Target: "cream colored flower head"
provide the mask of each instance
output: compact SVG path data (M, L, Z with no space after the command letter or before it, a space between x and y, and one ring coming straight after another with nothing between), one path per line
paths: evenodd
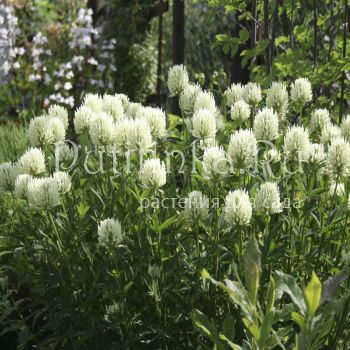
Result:
M61 106L57 105L51 105L48 111L48 116L50 117L57 118L61 120L65 128L65 130L67 130L69 125L68 113L67 109Z
M138 118L132 121L129 125L129 131L128 138L131 150L143 153L153 147L153 141L150 127L146 120Z
M231 118L239 123L242 123L248 120L250 116L250 107L246 102L242 100L239 100L232 105L231 104L230 114Z
M268 108L264 108L258 112L254 121L254 127L253 125L254 134L257 140L262 140L273 141L277 139L279 135L278 130L279 126L279 122L277 113L272 110L274 109Z
M94 146L108 146L113 144L114 140L114 131L115 125L112 117L104 112L100 112L95 115L90 127L89 131L91 140Z
M312 100L312 89L310 81L306 78L299 78L295 80L295 81L291 86L291 100L294 105L296 109L300 109L305 106L304 105Z
M282 210L282 204L280 201L280 194L279 189L276 183L272 182L264 182L260 187L256 193L254 201L254 209L259 213L270 215L281 212Z
M222 147L218 146L213 146L205 149L202 164L203 174L206 179L215 180L228 175L229 169L229 164L227 159L226 154Z
M225 210L224 208L225 219L228 224L233 227L242 227L247 226L250 224L252 217L252 207L249 195L245 190L235 190L234 192L230 191L226 197L225 202Z
M72 184L70 175L66 172L58 171L53 174L53 179L57 182L58 186L59 193L62 195L67 193L70 191Z
M43 153L40 149L36 148L31 148L25 152L20 158L18 162L19 167L21 168L21 172L24 173L34 176L40 175L40 174L44 173L46 169L45 164L45 157Z
M215 138L216 132L216 118L215 114L211 111L206 109L201 109L194 113L192 120L192 132L193 136L197 138L202 140Z
M284 153L287 160L295 160L293 161L303 160L305 156L305 152L306 152L310 144L308 132L304 127L300 126L293 126L288 128L284 140Z
M104 247L107 248L116 248L122 242L124 238L121 225L119 221L119 220L113 218L109 218L100 222L98 226L98 241L99 245Z
M309 125L309 129L310 133L315 133L320 134L325 127L332 124L330 119L329 112L327 109L317 109L312 113Z
M211 92L205 91L200 91L197 95L195 100L194 107L194 113L195 113L203 109L207 110L215 114L217 113L217 109L214 97Z
M243 100L251 106L256 108L261 101L262 99L261 89L259 85L255 83L251 82L248 82L243 88L242 96Z
M0 193L8 192L12 192L14 190L15 186L15 182L17 177L20 172L20 169L17 165L10 162L8 162L0 164Z
M37 209L49 210L55 207L60 204L59 188L57 182L51 177L46 178L32 178L28 183L28 201L31 206Z
M185 204L184 213L185 219L189 222L193 222L195 223L199 221L204 221L207 219L209 211L209 201L208 197L203 194L202 192L198 191L192 191L185 200Z
M29 180L30 182L32 178L30 175L26 174L21 174L19 175L18 175L15 182L15 186L14 193L15 197L22 199L27 199L28 197L28 186Z
M243 95L242 97L243 92L243 88L241 84L239 83L237 84L233 83L225 92L226 101L226 105L230 107L234 105L237 102L243 99Z
M288 110L288 93L285 84L282 82L272 82L272 83L270 87L267 92L266 103L267 108L271 108L277 113L280 118L284 118Z
M156 158L152 159L145 160L145 161L141 170L140 175L142 184L146 187L150 189L158 189L162 187L166 184L166 171L165 164Z
M102 111L106 113L111 116L115 121L124 118L124 109L122 101L118 96L105 94L102 99Z
M180 94L184 89L187 84L188 86L189 80L188 73L186 67L183 65L175 65L169 69L168 75L168 79L167 83L171 96L175 96Z
M198 95L202 90L200 86L197 84L190 83L186 85L181 93L179 98L179 102L180 108L184 116L189 117L191 117L194 111L194 106L196 99Z
M165 114L163 110L159 108L148 107L144 107L141 113L140 118L145 119L149 126L151 131L152 136L154 139L161 138L165 137L167 132L166 131L166 118Z
M257 147L257 141L253 133L250 129L246 130L241 129L234 132L231 136L228 148L228 155L231 161L232 166L236 170L248 170L252 168L255 164L258 150Z

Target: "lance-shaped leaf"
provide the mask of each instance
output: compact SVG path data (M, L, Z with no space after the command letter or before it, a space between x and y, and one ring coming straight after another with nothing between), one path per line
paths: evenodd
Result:
M308 316L312 318L320 304L321 298L322 289L322 285L320 281L314 272L313 271L311 280L307 287L305 288L304 293L304 294L308 309Z
M259 248L258 243L253 235L248 242L243 258L243 264L245 283L250 295L251 302L254 304L256 303L257 293L258 293L259 283L261 268L261 252Z
M332 300L335 296L338 289L341 283L345 280L348 275L348 268L346 267L337 274L328 278L324 283L323 281L321 300L321 304L322 304L327 300Z

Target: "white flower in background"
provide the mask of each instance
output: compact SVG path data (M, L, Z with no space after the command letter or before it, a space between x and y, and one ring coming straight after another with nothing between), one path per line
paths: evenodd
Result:
M74 120L73 120L76 133L78 134L82 134L88 132L91 124L95 114L93 110L89 107L83 105L83 106L79 107L75 112Z
M89 131L92 143L96 146L105 146L113 144L114 138L114 131L115 125L112 117L104 112L99 112L94 116L93 121L90 126Z
M325 127L332 124L331 123L331 122L328 110L326 109L316 109L312 114L310 121L308 126L310 133L315 133L320 134Z
M100 245L106 248L116 248L122 242L124 237L123 238L122 228L120 223L119 220L113 218L109 218L100 222L98 226L98 239L99 245Z
M213 146L205 149L203 157L202 165L203 173L204 177L208 179L216 179L220 177L223 177L227 175L229 171L229 166L226 154L222 147L217 146Z
M65 82L63 86L63 89L67 91L71 90L73 87L73 85L69 82Z
M194 112L204 109L208 110L214 114L216 114L217 110L215 101L214 97L210 92L206 91L200 91L197 95L195 100L194 107Z
M188 85L189 81L188 73L186 67L182 65L175 65L169 69L168 75L168 79L167 83L171 96L175 96L180 94L183 90L186 85Z
M282 204L280 201L280 194L279 189L276 183L272 182L266 182L260 186L260 187L257 191L254 200L254 208L258 213L262 213L270 215L277 213L282 211Z
M130 148L129 136L131 132L131 128L133 127L134 123L134 121L129 119L123 119L118 121L117 121L115 125L114 136L114 141L116 146L118 150L124 153L131 149Z
M15 182L17 177L20 172L20 170L18 166L10 162L8 162L0 164L0 193L7 192L11 192L14 190L15 186Z
M230 114L231 118L239 123L242 123L248 120L250 116L250 107L246 102L242 100L239 100L232 105L231 104Z
M72 184L70 176L67 172L58 171L53 174L53 179L57 182L58 186L58 189L60 194L64 194L70 191Z
M206 109L202 109L195 112L192 119L192 133L194 137L201 139L215 138L216 132L216 118L215 114L211 111Z
M312 89L310 81L306 78L299 78L295 80L295 81L291 86L291 100L294 105L299 111L304 105L312 100Z
M264 140L273 141L279 137L278 128L278 117L277 113L272 110L274 109L268 108L264 108L258 112L255 118L253 128L255 136L258 140Z
M205 221L208 216L209 210L209 201L208 197L203 194L199 191L193 191L185 198L184 214L186 221L195 223L199 221Z
M116 96L106 94L106 95L103 96L103 104L102 108L103 112L104 112L112 116L115 121L124 118L124 108L121 99Z
M331 124L326 124L322 130L320 139L323 144L326 145L332 142L333 140L341 137L341 130L338 126Z
M141 103L137 103L131 102L128 104L128 108L126 112L127 116L132 119L136 119L139 118L142 113L142 109L144 108Z
M163 110L159 108L148 107L144 107L142 110L140 117L146 120L150 128L153 138L161 138L165 136L166 136L167 131L166 130L166 118L165 114Z
M254 166L256 159L258 150L257 146L257 142L253 132L250 129L246 130L236 130L231 136L228 148L228 154L231 161L232 165L235 170L248 170Z
M37 209L41 209L48 210L60 204L60 198L58 185L56 181L51 177L46 178L32 178L28 183L28 189L27 187L28 195L28 201L30 205Z
M272 82L272 83L269 89L267 90L266 105L268 108L272 108L278 115L282 119L286 114L288 110L288 93L285 84L282 82Z
M300 160L304 159L305 153L310 145L309 136L307 131L304 127L300 126L293 126L288 128L284 140L284 153L287 160Z
M232 106L237 102L243 98L243 88L241 84L240 83L236 84L233 83L225 92L226 101L226 105L230 107L231 106Z
M48 111L48 116L50 117L54 117L60 119L64 125L64 126L67 131L69 122L68 119L68 113L66 109L66 108L63 107L58 105L51 105Z
M335 179L342 176L346 177L350 175L350 143L345 140L346 139L341 138L337 138L332 141L328 149L326 164L329 175Z
M139 152L144 152L150 149L153 145L151 130L147 122L143 119L134 119L129 125L129 143L132 150Z
M142 184L146 187L152 189L158 189L166 184L166 171L165 164L157 158L145 160L142 168L140 174Z
M343 137L349 141L350 141L350 114L349 114L342 120L341 127L341 133Z
M330 186L329 193L331 196L344 197L345 197L345 187L343 183L338 183L332 182Z
M250 106L255 107L259 104L262 99L261 90L260 86L257 84L252 82L248 82L243 88L242 95L243 100L250 105Z
M281 160L281 156L280 152L276 149L272 148L274 149L272 149L265 151L263 157L266 163L271 164L271 163L273 164L277 163Z
M36 117L30 120L28 131L28 135L29 141L32 146L43 146L48 145L54 143L54 136L53 131L50 124L47 116L39 116L41 117Z
M252 207L249 195L245 190L235 190L234 192L230 191L227 195L225 199L225 206L224 210L226 222L231 226L236 227L234 226L241 227L247 226L250 224L252 216Z
M28 185L29 181L33 178L29 175L27 174L22 174L18 175L15 181L15 185L14 192L15 197L22 199L27 199L28 195Z
M20 158L18 162L20 169L21 167L21 172L35 176L42 174L45 170L46 169L45 164L45 157L41 149L35 148L31 148L25 152Z
M326 156L326 154L324 150L324 146L321 144L313 143L308 146L308 147L305 152L305 160L310 164L314 166L318 166L325 160Z
M103 101L101 96L97 94L92 94L90 93L85 96L83 103L84 106L91 108L93 112L101 112L103 108Z
M193 114L195 101L199 93L202 91L200 86L196 84L188 83L184 88L179 97L179 102L180 108L182 112L185 116L190 116Z

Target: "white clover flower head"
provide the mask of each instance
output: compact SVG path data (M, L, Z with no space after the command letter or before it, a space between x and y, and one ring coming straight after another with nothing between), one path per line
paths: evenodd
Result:
M101 96L97 94L87 93L83 101L83 106L89 107L93 112L102 112L103 110L103 100Z
M22 174L18 175L15 181L15 185L14 192L15 197L19 198L20 199L27 199L28 197L28 186L29 180L30 182L32 178L30 175L26 174Z
M118 150L124 153L130 150L130 146L129 137L130 134L134 124L134 120L128 119L123 119L118 121L117 121L115 125L114 136L114 141L116 146Z
M61 106L57 105L51 105L48 111L48 116L51 117L57 118L61 120L64 126L65 130L69 129L68 128L69 122L68 117L68 113L67 109Z
M330 121L329 111L326 109L316 109L312 114L310 121L309 126L310 133L321 133L324 128L328 125L331 125L331 119Z
M216 119L215 115L212 111L205 109L200 109L194 113L192 120L192 133L194 137L204 140L210 138L215 138L216 132Z
M146 160L145 161L141 170L140 175L142 184L146 187L150 189L158 189L162 187L166 184L166 171L165 164L157 158L156 158Z
M287 89L284 83L282 82L272 82L272 83L270 87L267 92L266 102L266 106L273 109L277 113L280 118L284 118L288 110L288 94Z
M142 113L142 109L144 108L142 104L140 103L130 102L127 109L126 114L128 118L135 119L139 118Z
M186 85L188 85L189 81L188 73L186 67L183 65L175 65L169 69L167 83L169 91L171 96L175 96L180 94L183 90Z
M116 96L105 94L102 99L102 111L113 117L114 121L124 118L124 109L123 104L121 99Z
M74 123L75 130L77 134L83 134L88 132L92 123L95 113L91 108L83 105L83 106L79 107L75 112L75 116L73 121Z
M259 85L255 83L251 82L248 82L243 88L242 97L244 101L250 105L250 106L255 107L259 104L262 99L261 89Z
M46 178L32 178L28 183L27 192L28 190L28 199L29 205L37 209L49 210L60 204L60 198L58 185L56 181L51 177Z
M104 112L99 112L94 116L93 121L90 126L89 132L92 143L96 146L107 146L113 144L114 138L114 133L115 125L112 117Z
M235 131L231 136L228 148L228 154L232 165L234 169L239 170L248 170L252 168L255 163L258 150L257 145L257 141L255 137L253 132L249 129L244 130L243 129Z
M161 108L145 107L144 107L141 112L140 118L145 119L149 126L152 134L153 138L157 139L158 138L162 138L167 135L165 134L167 133L166 128L166 117L164 112Z
M121 225L119 221L119 220L113 218L109 218L100 222L98 226L98 241L99 245L104 247L107 248L114 248L118 247L123 240L124 238Z
M333 140L341 137L341 130L338 126L331 124L326 124L322 130L320 139L323 144L326 145L332 142Z
M280 162L281 158L281 154L280 153L277 149L273 148L274 149L266 150L264 153L263 157L266 163L270 164L274 164Z
M246 102L242 100L237 100L232 106L231 104L230 114L231 118L236 121L240 123L244 122L248 120L250 116L250 107Z
M317 166L321 165L323 161L324 161L326 157L326 155L323 144L311 143L305 152L305 159L310 165Z
M245 190L239 190L230 191L225 198L225 206L224 211L225 219L228 224L233 227L244 227L249 225L251 221L252 217L252 207L249 195Z
M25 152L20 158L18 162L20 168L22 173L25 173L30 175L35 176L42 174L45 170L46 169L45 162L45 158L44 154L41 149L35 148L31 148Z
M203 194L202 192L198 191L191 191L185 200L184 207L184 214L186 221L195 223L199 221L205 221L208 216L209 210L209 201L208 197Z
M293 126L288 128L284 140L284 153L287 160L300 160L304 159L305 153L310 145L309 136L307 131L304 127L300 126Z
M279 124L278 115L273 109L269 108L264 108L258 112L255 118L253 128L255 136L258 140L262 140L273 141L277 139L279 135L278 130Z
M180 108L182 112L185 116L192 116L192 115L194 111L194 105L197 97L200 92L202 91L200 86L196 84L190 83L184 87L184 88L179 97L179 102Z
M215 114L217 113L217 110L215 101L214 97L210 92L206 91L200 91L197 95L195 100L194 107L194 113L195 113L203 109L207 110Z
M222 147L218 146L212 146L205 149L204 152L202 164L203 174L206 179L215 180L224 177L228 174L229 170L229 166L226 154Z
M350 114L349 114L342 120L341 127L341 133L344 138L349 141L350 141Z
M42 146L49 145L54 143L54 135L50 125L49 120L47 116L41 116L31 119L29 124L28 131L28 136L31 146Z
M341 197L345 197L345 188L344 183L341 183L331 182L329 190L329 195L332 196Z
M150 127L146 120L138 118L132 121L129 125L129 129L128 139L131 149L132 150L138 152L144 152L150 149L153 145L153 141Z
M49 117L48 119L48 123L51 130L53 134L53 143L55 143L60 142L65 140L66 132L66 130L62 120L56 117Z
M260 187L256 193L254 200L254 207L257 212L265 214L270 215L281 212L282 210L282 204L280 201L280 194L278 186L275 182L264 182Z
M237 102L243 99L243 88L241 84L239 83L237 84L233 83L225 92L226 101L226 105L230 107L234 105Z
M10 162L8 162L0 164L0 193L8 192L12 192L14 190L15 186L15 182L17 177L20 172L20 170L18 166Z
M291 100L294 105L296 109L300 109L304 107L306 103L310 102L312 99L312 89L310 81L306 78L299 78L295 80L295 81L291 86Z
M57 182L58 186L59 193L62 195L67 193L70 191L72 184L70 175L66 172L60 171L58 171L53 174L53 179Z
M328 148L326 163L327 171L330 176L335 179L342 176L347 178L350 174L350 143L345 140L346 139L341 138L337 138L333 140Z
M64 126L65 130L67 130L69 122L68 117L68 113L67 109L59 105L53 104L55 105L50 106L48 112L48 116L52 118L57 118L61 120Z

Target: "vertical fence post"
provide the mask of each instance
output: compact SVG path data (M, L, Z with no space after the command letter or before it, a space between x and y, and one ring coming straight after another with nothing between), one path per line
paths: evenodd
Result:
M162 11L159 11L158 34L158 57L157 76L157 95L159 96L161 92L161 83L162 63L162 48L163 28L163 15ZM163 0L160 0L159 6L161 10L163 4Z
M184 0L174 0L173 5L173 64L184 64L184 45L185 41L184 26Z

